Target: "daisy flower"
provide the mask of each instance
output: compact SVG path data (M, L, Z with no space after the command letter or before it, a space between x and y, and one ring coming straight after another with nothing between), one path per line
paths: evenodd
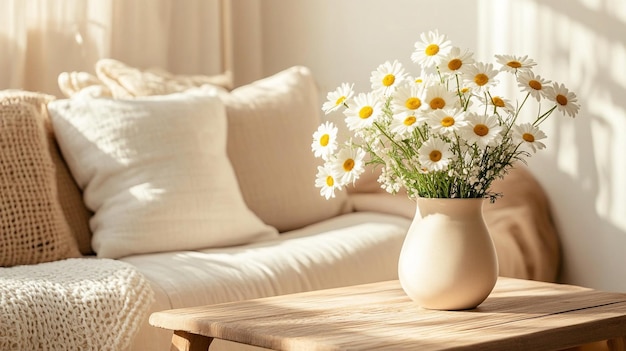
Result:
M376 99L374 93L370 92L368 93L360 93L351 101L350 106L344 112L346 124L351 131L363 129L372 126L377 117L382 113L382 103Z
M502 65L501 70L513 73L520 72L527 72L531 70L537 63L526 55L525 56L503 55L495 55L496 62Z
M498 73L498 71L494 69L492 63L485 63L479 62L475 64L468 67L464 75L465 81L468 87L472 89L481 93L486 92L490 88L496 85L498 82L495 78Z
M326 160L334 153L337 148L337 138L338 128L331 122L327 121L320 125L317 130L313 135L313 141L311 145L312 149L314 153L315 157L321 157Z
M372 89L374 93L389 96L396 88L406 78L406 74L400 62L396 60L392 63L388 61L378 67L376 70L372 72L370 79Z
M488 146L492 146L499 142L501 136L502 128L499 124L497 116L472 113L468 113L466 117L467 127L463 128L461 132L464 139L471 145L475 144L482 149L484 149Z
M442 139L432 138L422 144L418 151L418 159L421 165L428 171L441 171L447 169L453 155L448 146Z
M431 127L433 132L443 135L450 136L457 132L467 124L465 120L465 113L459 109L438 109L428 114L427 121Z
M440 67L440 70L445 73L460 73L464 71L467 66L474 63L473 55L474 54L466 50L463 54L459 47L453 47L448 54L443 57Z
M497 95L490 95L490 94L485 97L481 96L479 99L485 106L489 107L493 107L497 109L503 109L510 112L514 111L514 108L512 104L509 100Z
M362 148L346 147L338 151L336 158L332 160L331 170L338 178L341 184L345 184L354 183L364 171L365 163L364 159L365 157L365 152Z
M390 131L395 134L402 138L408 137L419 124L419 120L414 114L407 112L402 112L404 113L394 114L394 115L390 125Z
M327 200L335 197L335 190L340 190L342 186L337 180L330 167L326 166L318 166L318 171L316 177L315 186L320 188L320 194L326 198Z
M546 87L548 87L551 82L542 78L541 76L535 74L531 71L526 71L524 72L520 72L517 76L518 85L522 90L527 92L538 101L540 101L541 97L545 97Z
M407 83L399 86L395 93L391 102L391 107L394 113L399 113L408 112L414 114L421 109L423 110L426 106L423 102L424 98L424 90L422 84Z
M427 87L426 93L426 97L425 102L430 109L434 110L439 109L455 107L458 101L457 97L455 93L447 90L445 86L438 84Z
M530 149L534 152L545 148L545 144L544 144L538 140L546 139L546 135L536 126L534 126L530 123L526 123L519 125L514 125L513 130L513 138L515 142L526 147Z
M344 106L345 102L352 97L354 93L353 88L354 84L342 83L336 90L328 93L327 96L328 101L324 102L322 106L322 110L327 114L328 114L338 109L342 106Z
M437 74L425 72L423 69L418 76L412 78L408 78L407 80L412 82L419 86L428 86L432 84L432 82L439 82L439 78Z
M579 104L577 102L577 98L575 94L571 92L562 84L557 83L553 83L551 87L547 87L546 92L546 97L550 100L556 102L557 109L563 113L568 115L571 117L575 117L578 112L580 108Z
M417 63L426 68L434 67L440 64L443 56L447 54L451 46L451 42L447 39L445 35L440 35L437 30L426 33L422 33L420 37L421 41L415 42L415 51L412 53L411 58L413 62Z

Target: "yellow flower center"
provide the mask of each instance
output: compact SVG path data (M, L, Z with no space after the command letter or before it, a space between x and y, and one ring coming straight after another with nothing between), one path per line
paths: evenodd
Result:
M479 86L484 86L489 80L488 76L487 75L483 73L478 73L474 78L474 82Z
M462 62L460 59L456 58L451 60L450 60L447 65L450 70L457 70L462 66Z
M344 161L343 166L344 171L349 172L353 169L355 165L355 161L353 159L349 158Z
M427 46L425 50L425 54L428 56L432 56L436 55L439 51L440 47L436 44L431 44Z
M522 64L518 61L511 61L507 62L507 64L509 67L517 69L522 67Z
M343 104L346 99L346 96L342 96L340 97L336 100L336 101L335 105L338 106L342 104Z
M474 126L473 130L475 134L482 137L488 134L489 130L489 127L483 124L476 124L478 125Z
M523 140L527 142L534 142L535 140L535 138L533 134L529 133L524 133L522 136Z
M403 123L405 124L403 125L409 126L413 125L416 121L416 117L414 116L408 116L408 117L404 119Z
M436 162L440 161L442 157L442 153L438 150L432 150L429 155L429 157L431 161Z
M444 127L449 127L454 125L455 123L455 122L454 118L450 116L445 116L441 121L441 125Z
M530 80L528 83L528 84L532 89L537 90L542 90L542 85L539 81L535 80Z
M415 84L416 83L420 84L423 83L423 79L419 78L416 78L415 80Z
M444 108L446 103L444 99L440 97L436 97L432 99L429 104L432 110L433 109L440 109Z
M495 97L492 97L492 102L495 106L503 108L505 107L505 103L503 99L497 96L493 96Z
M394 84L395 80L395 76L392 74L388 74L383 78L382 83L384 86L388 87Z
M564 106L568 104L568 100L566 96L559 94L556 96L556 100L560 105Z
M330 140L330 136L327 134L325 134L321 136L319 140L320 145L325 147L326 146L328 145Z
M331 176L327 176L326 181L327 186L332 187L334 184L334 178Z
M464 94L468 92L469 92L469 88L467 87L463 87L461 90L462 93Z
M373 113L373 108L370 106L365 106L361 108L359 112L359 117L362 119L366 119L370 117Z
M415 110L422 106L421 105L422 103L420 99L415 97L410 97L410 98L406 100L405 104L406 108L410 109L411 110Z

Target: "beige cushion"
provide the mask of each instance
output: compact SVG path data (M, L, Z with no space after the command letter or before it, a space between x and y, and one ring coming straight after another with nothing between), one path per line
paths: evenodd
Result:
M226 105L228 120L228 153L238 178L242 192L247 204L264 222L277 228L280 232L294 229L332 217L345 212L347 197L346 192L338 192L336 198L327 200L320 195L319 189L315 187L315 178L320 160L315 158L311 150L312 135L319 125L320 119L320 109L317 89L310 71L303 67L293 67L261 80L220 95Z
M275 236L277 231L262 222L245 206L230 163L226 155L226 118L223 106L219 99L204 92L183 93L124 100L98 99L79 99L57 100L49 104L50 113L60 146L74 177L83 190L86 205L95 213L90 223L93 234L92 246L99 257L117 258L134 254L176 250L191 250L210 247L235 245Z
M197 87L207 84L222 87L227 89L231 87L231 81L230 76L226 74L213 76L199 75L176 75L161 69L147 69L143 70L114 59L100 59L95 66L97 78L108 88L114 98L126 98L155 95L163 95L186 90L190 88Z
M54 96L41 93L19 90L5 90L0 92L0 99L6 103L24 102L32 105L43 119L44 124L48 141L48 149L55 167L55 172L58 197L63 213L72 233L75 238L81 253L85 255L94 253L91 247L91 232L89 228L89 220L92 214L85 205L82 198L82 193L72 177L59 149L48 114L47 103L56 99Z
M63 214L58 200L54 166L48 150L43 118L32 105L26 102L2 100L0 108L0 182L0 266L10 266L42 263L80 256L78 248Z

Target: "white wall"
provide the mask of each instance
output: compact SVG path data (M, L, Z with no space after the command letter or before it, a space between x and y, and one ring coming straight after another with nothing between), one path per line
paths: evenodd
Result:
M458 47L474 49L478 60L490 60L495 53L528 54L540 64L537 73L563 83L577 93L582 109L575 121L556 113L543 125L548 135L548 148L531 159L531 168L551 197L562 236L564 255L562 281L611 291L626 291L626 156L626 65L626 7L621 0L483 0L475 1L453 0L430 1L424 0L247 0L235 3L240 10L255 8L259 11L257 16L246 14L244 20L236 19L235 79L237 84L242 84L297 64L310 66L320 86L320 99L342 82L355 82L357 91L369 88L369 73L385 60L397 59L411 68L410 55L420 32L436 28L449 36Z
M512 1L482 0L479 5L486 10L479 12L479 35L487 40L481 41L483 51L495 51L527 53L540 62L542 75L549 76L576 91L582 106L580 114L574 122L555 114L544 128L550 139L547 150L531 160L531 167L551 196L562 232L562 241L565 255L562 276L563 281L610 290L626 291L626 154L626 11L624 0L590 0L562 1L520 0Z

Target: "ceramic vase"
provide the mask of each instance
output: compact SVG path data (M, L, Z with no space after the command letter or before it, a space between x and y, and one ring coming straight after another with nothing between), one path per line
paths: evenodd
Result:
M461 310L475 308L485 300L494 288L498 274L498 265L495 247L483 217L483 209L484 199L458 199L418 198L415 217L409 229L401 250L398 267L399 279L403 289L408 296L423 308L441 310Z

